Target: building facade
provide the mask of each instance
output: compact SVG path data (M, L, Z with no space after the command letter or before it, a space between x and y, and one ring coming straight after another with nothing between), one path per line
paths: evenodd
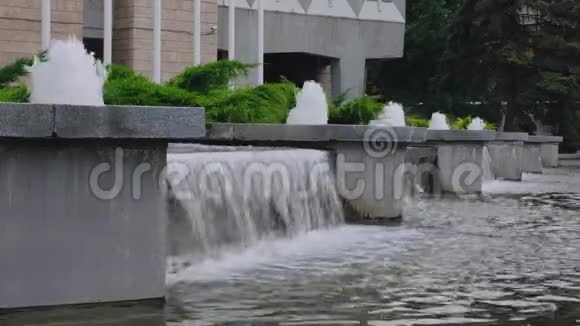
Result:
M205 63L229 57L230 35L235 39L233 58L248 63L264 63L239 83L255 83L261 81L277 81L283 76L299 84L306 80L318 80L333 96L348 91L351 96L363 95L365 87L366 69L368 61L402 57L403 53L405 22L405 0L200 0L200 29L196 30L195 0L161 0L161 40L160 59L161 81L167 80L195 62L196 45L195 38L199 32L199 46L200 62ZM17 58L31 55L41 49L42 19L42 1L50 1L51 38L58 40L72 35L84 41L87 47L99 57L103 57L103 47L105 11L104 0L0 0L0 64L6 64ZM154 32L155 0L114 0L112 14L112 62L128 66L140 73L152 78L154 74L155 56ZM235 20L230 27L230 17ZM229 11L233 3L235 10Z

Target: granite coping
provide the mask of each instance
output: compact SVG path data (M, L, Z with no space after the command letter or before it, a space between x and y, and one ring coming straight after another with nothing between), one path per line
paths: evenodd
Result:
M530 138L528 133L508 132L498 132L495 140L498 141L526 141Z
M529 136L529 139L525 142L530 143L562 143L563 141L563 137L557 136Z
M458 142L486 142L496 140L497 133L496 131L480 130L475 131L471 130L428 130L427 137L428 141Z
M207 125L207 134L205 140L209 142L214 141L267 142L273 142L277 141L286 142L331 142L335 141L339 142L374 141L387 141L403 143L424 143L426 140L427 130L424 128L402 127L362 126L350 125L296 125L274 124L239 124L219 123Z
M4 103L0 105L0 138L39 138L62 139L149 139L178 140L197 139L205 136L205 111L201 108L119 106L106 106L102 107L88 106L53 105L21 104Z
M580 153L576 154L559 154L559 159L564 160L580 160Z

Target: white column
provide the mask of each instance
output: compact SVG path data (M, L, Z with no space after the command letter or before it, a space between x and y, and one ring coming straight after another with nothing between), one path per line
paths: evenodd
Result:
M153 0L154 21L153 40L153 81L159 83L161 82L161 23L162 17L162 0Z
M104 0L104 46L103 44L104 52L104 64L109 66L112 62L112 45L113 23L113 0Z
M42 50L46 50L49 48L51 39L51 0L42 0L41 9L41 46Z
M258 0L258 51L257 84L260 85L264 83L264 13L263 0Z
M228 59L231 60L235 60L235 20L236 4L236 0L230 0L229 9L229 20L228 18L229 30L228 39L229 43L228 48Z
M201 64L201 0L194 0L194 66L197 66Z

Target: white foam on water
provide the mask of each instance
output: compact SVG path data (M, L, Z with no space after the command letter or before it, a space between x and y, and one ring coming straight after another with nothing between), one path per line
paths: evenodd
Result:
M313 81L308 81L304 83L302 90L298 94L296 100L296 107L290 111L287 121L287 124L292 125L324 125L328 124L328 106L326 96L320 84Z
M447 118L445 114L438 112L432 113L432 117L429 124L429 129L432 130L450 130L450 127L448 123Z
M377 119L370 122L370 125L382 126L401 127L406 126L405 113L403 107L400 103L389 102L383 109Z
M103 106L103 87L106 77L104 66L91 54L87 53L81 41L72 38L67 40L56 40L52 42L47 54L47 61L38 63L29 68L30 72L31 103L40 104L57 104Z

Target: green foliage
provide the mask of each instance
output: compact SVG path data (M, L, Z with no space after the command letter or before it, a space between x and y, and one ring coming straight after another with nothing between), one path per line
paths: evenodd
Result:
M203 65L188 68L168 82L168 85L183 89L191 92L204 93L208 93L212 91L228 89L230 81L240 76L247 75L249 70L253 65L244 64L237 61L230 61L222 60Z
M150 81L146 78L142 76L128 77L130 78L111 79L106 82L104 88L104 100L106 104L113 105L129 105L152 106L170 106L191 107L199 105L193 93L171 86L160 85Z
M111 65L107 66L107 79L108 81L115 80L137 77L134 71L130 68L124 66L111 64L113 65Z
M367 125L369 122L377 117L383 108L383 104L379 102L378 96L364 96L343 103L338 106L331 105L329 112L329 123L336 124Z
M29 101L30 94L27 87L23 85L17 86L11 86L0 88L0 102L23 103L25 103Z
M430 120L412 116L407 116L406 118L406 122L407 126L414 127L428 128L430 123Z
M286 82L267 84L252 88L243 88L232 91L224 90L216 91L212 92L201 99L201 104L206 110L206 118L208 122L253 123L285 123L289 110L295 106L296 87L292 82Z
M459 117L455 119L451 125L451 129L456 130L466 130L473 120L473 116L467 116L465 117ZM497 129L497 125L493 123L490 123L486 121L486 125L484 129L487 130L495 130Z
M39 52L35 58L22 58L17 60L13 63L0 68L0 88L6 87L15 82L20 78L28 74L27 68L33 64L35 60L44 61L46 60L46 52Z

